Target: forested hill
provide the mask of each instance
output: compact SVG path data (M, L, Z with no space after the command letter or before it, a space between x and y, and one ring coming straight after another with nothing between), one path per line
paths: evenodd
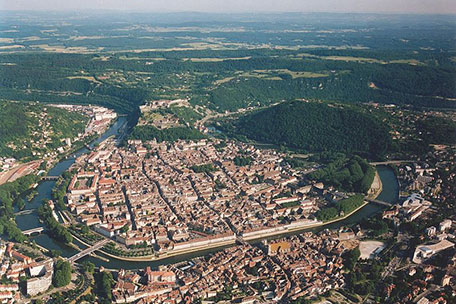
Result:
M373 159L381 158L390 148L392 141L387 128L378 120L354 107L311 102L293 101L295 102L284 103L244 116L233 123L231 132L238 132L254 140L301 149L309 152L334 151L349 153L359 153Z

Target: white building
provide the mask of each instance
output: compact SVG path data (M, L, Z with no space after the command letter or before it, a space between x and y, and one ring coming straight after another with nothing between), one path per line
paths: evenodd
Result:
M439 226L440 233L441 232L442 232L450 228L451 228L452 222L450 219L445 219L447 220L442 221Z
M437 230L436 227L432 226L427 228L426 229L425 231L428 236L432 236L435 235Z

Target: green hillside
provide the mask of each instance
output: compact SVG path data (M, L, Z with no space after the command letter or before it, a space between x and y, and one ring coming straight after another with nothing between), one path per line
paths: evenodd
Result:
M49 106L45 106L33 103L21 103L4 101L0 101L0 157L14 157L17 159L28 159L37 158L49 151L53 151L63 145L62 140L66 138L74 138L79 133L83 133L86 124L89 119L85 116L80 114Z
M349 153L358 153L370 158L380 158L390 149L391 139L387 128L377 119L353 106L345 106L322 103L294 101L296 102L283 103L242 117L232 124L224 127L229 132L242 134L251 139L263 142L286 146L312 152L331 151Z

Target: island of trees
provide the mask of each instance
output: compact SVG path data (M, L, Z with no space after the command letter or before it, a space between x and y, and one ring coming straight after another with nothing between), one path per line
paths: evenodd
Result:
M308 175L309 178L315 180L320 181L333 186L340 190L347 192L354 192L367 194L371 186L375 176L375 169L369 164L367 160L358 156L354 156L349 159L343 157L330 162L326 167L313 172Z
M73 237L68 229L64 226L59 223L54 217L51 209L47 203L43 202L42 206L40 206L38 210L38 214L40 218L43 222L50 234L52 236L58 240L67 244L72 243Z

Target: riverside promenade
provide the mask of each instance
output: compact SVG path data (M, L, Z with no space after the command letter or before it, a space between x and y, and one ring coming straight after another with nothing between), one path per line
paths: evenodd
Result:
M277 227L277 230L262 233L260 230L257 234L251 236L243 237L243 241L253 242L268 238L275 237L291 233L299 233L305 230L322 227L342 221L347 219L355 214L368 205L370 200L375 200L382 191L383 187L380 177L377 170L368 195L362 204L351 212L343 216L324 222L318 221L314 222L287 228L283 228ZM159 254L134 257L128 257L116 255L107 252L101 248L98 249L99 252L111 258L123 261L134 262L147 262L158 261L169 258L192 253L205 251L213 249L222 248L233 246L236 244L236 239L217 242L217 240L210 244L200 246L196 245L182 250L172 250ZM73 235L81 243L89 247L93 245L87 243Z

